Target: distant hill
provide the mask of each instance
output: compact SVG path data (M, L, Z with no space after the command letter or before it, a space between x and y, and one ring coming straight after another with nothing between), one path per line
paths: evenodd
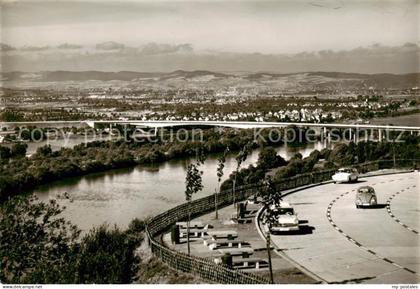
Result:
M409 87L418 86L420 81L420 73L414 73L398 75L394 74L361 74L353 73L331 72L312 72L308 75L314 75L340 79L357 79L364 80L367 85L375 86L380 87Z
M18 72L13 72L1 73L2 79L4 81L15 81L32 79L38 81L82 81L95 80L108 81L112 80L131 81L136 79L149 78L155 78L166 79L183 77L184 78L191 78L209 75L217 77L228 77L228 75L221 73L201 70L191 71L177 70L177 71L166 73L156 73L140 72L126 71L114 72L92 71L50 71L34 73Z
M17 72L13 72L1 73L1 80L5 83L10 81L17 82L23 81L40 83L45 82L83 82L92 80L99 81L110 81L137 82L146 85L168 85L172 87L191 85L195 87L199 86L204 87L234 86L251 87L256 85L284 89L332 90L337 89L344 90L348 89L367 88L371 87L378 89L388 88L401 89L416 87L420 87L420 73L415 73L399 75L393 74L365 74L334 72L309 72L282 74L265 72L253 73L224 73L201 70L190 71L176 70L176 71L165 73L156 73L125 71L114 72L92 71L48 71L35 73Z

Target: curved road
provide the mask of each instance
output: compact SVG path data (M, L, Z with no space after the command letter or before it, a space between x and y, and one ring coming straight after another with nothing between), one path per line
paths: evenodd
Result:
M420 218L419 195L419 172L363 178L357 184L328 184L306 189L285 197L294 207L301 222L302 229L300 233L291 235L272 235L272 239L276 246L290 258L328 283L341 282L388 283L420 283L420 249L419 222ZM370 185L375 188L379 204L377 208L365 209L356 209L354 202L356 189L362 185Z

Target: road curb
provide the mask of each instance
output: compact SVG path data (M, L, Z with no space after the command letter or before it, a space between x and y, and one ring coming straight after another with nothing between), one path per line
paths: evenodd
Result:
M301 265L286 255L276 244L271 241L270 242L270 248L272 245L275 249L274 252L282 258L284 259L304 273L310 277L314 279L323 284L329 284L326 280L309 270L305 267ZM266 236L263 232L260 225L260 216L264 208L262 206L258 211L255 218L255 222L257 230L258 233L263 240L266 240Z

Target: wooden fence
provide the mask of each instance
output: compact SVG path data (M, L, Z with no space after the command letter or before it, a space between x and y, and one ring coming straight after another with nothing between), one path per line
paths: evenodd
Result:
M146 232L151 250L160 260L176 270L196 275L206 280L217 283L228 284L264 284L269 283L269 280L257 275L230 268L224 265L217 265L211 259L201 258L170 249L164 246L156 237L168 230L177 222L188 218L190 212L192 218L215 210L216 199L219 208L232 204L233 200L232 190L225 190L216 195L215 194L195 200L189 203L185 203L175 207L152 218L146 225ZM291 189L307 185L319 183L330 180L336 170L324 170L299 175L281 180L275 183L276 189L280 191ZM362 173L388 168L399 167L406 167L415 168L418 164L420 160L381 160L361 164L354 166ZM237 187L235 197L237 201L243 200L258 192L261 188L261 183L254 184Z

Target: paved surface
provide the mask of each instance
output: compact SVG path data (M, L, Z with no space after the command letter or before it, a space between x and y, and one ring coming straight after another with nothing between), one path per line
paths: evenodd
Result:
M260 207L257 205L249 205L247 209L255 212L252 214L251 223L243 224L235 224L230 221L230 217L236 211L232 205L223 208L219 210L219 219L216 221L214 212L209 213L194 219L194 221L199 221L205 224L209 224L214 228L211 230L235 230L238 234L238 238L245 241L254 249L254 253L251 257L260 258L267 260L266 242L262 239L255 228L254 217L256 212ZM299 283L303 284L316 283L317 281L306 275L298 269L294 267L291 263L272 252L272 260L275 283L280 283L295 284ZM220 255L217 250L211 251L204 245L202 240L191 240L191 254L200 257L213 259L215 255ZM187 246L186 242L176 245L171 243L170 233L163 234L163 240L166 246L183 252L187 254ZM244 271L260 275L268 279L269 275L268 266L260 269L248 269Z
M400 283L420 283L420 248L419 223L420 218L419 197L420 173L414 173L397 174L365 178L354 184L328 184L306 189L285 197L295 208L301 221L301 232L293 235L272 235L272 239L276 246L291 259L327 282ZM362 209L356 209L354 202L356 189L362 185L370 185L375 188L378 199L378 208Z

